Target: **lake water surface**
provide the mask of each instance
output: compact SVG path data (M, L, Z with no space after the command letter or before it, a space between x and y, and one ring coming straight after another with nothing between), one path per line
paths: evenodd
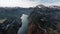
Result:
M27 20L28 16L28 15L23 14L21 18L22 20L22 24L21 28L19 28L18 34L28 34L28 18Z

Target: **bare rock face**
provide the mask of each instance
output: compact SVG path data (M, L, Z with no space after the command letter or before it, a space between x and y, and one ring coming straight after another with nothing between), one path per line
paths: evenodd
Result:
M57 25L58 23L60 23L60 16L59 16L60 15L60 9L58 9L58 7L57 8L54 8L52 7L51 9L50 7L46 7L41 5L41 6L40 5L34 8L34 10L31 12L30 16L28 17L30 22L30 26L29 26L29 32L27 32L32 34L32 32L34 33L34 32L40 32L41 30L45 32L45 31L47 32L49 30L48 34L50 31L53 31L54 32L54 30L58 30ZM56 32L56 34L59 34ZM52 34L51 32L50 34ZM41 7L39 8L39 7ZM33 24L35 24L33 25ZM35 25L35 27L34 26ZM37 28L35 29L35 28ZM60 25L59 26L60 26ZM40 31L39 30L40 30Z
M18 31L22 24L21 19L17 18L19 19L14 19L12 22L10 27L8 28L7 33L8 34L17 34Z
M14 17L9 17L11 18L7 18L3 23L1 26L2 29L1 29L3 33L4 34L17 34L18 31L22 24L21 19Z

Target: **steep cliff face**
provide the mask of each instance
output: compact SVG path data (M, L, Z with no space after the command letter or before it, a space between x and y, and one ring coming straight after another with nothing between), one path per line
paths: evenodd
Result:
M60 13L60 9L56 6L55 8L51 7L47 7L42 5L38 5L38 7L37 5L31 13L29 17L28 16L30 23L30 27L32 23L36 25L37 27L37 29L42 28L42 29L46 29L50 28L54 30L58 30L57 25L59 22L60 24L60 15L59 17ZM36 31L35 27L34 28ZM57 8L56 9L56 7L57 7ZM29 27L29 29L30 29L30 28Z
M22 24L21 19L14 17L9 17L11 18L7 18L3 23L1 26L1 30L3 31L0 32L4 32L1 34L17 34L18 31Z

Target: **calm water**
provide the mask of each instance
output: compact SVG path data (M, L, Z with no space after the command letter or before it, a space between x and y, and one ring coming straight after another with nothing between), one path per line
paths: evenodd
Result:
M27 34L28 32L28 18L27 20L28 16L28 15L23 14L21 18L22 20L22 27L19 29L18 34Z

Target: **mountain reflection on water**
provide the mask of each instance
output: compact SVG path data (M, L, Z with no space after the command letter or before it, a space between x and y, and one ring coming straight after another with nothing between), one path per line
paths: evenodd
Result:
M28 34L28 18L27 20L28 15L23 14L21 18L22 20L22 24L21 28L19 28L18 34Z

